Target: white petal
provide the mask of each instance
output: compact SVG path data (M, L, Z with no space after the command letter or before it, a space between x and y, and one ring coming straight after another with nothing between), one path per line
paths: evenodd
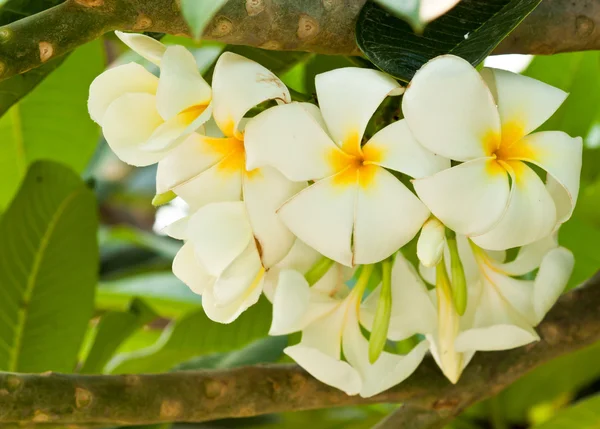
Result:
M539 340L539 336L532 330L525 329L516 325L506 324L498 324L486 327L470 329L460 333L455 342L456 351L466 352L471 351L492 351L513 349L530 343Z
M245 249L253 238L245 207L242 202L223 202L210 204L197 211L189 220L188 229L189 240L193 242L198 257L209 273L215 276L220 275Z
M338 262L348 266L352 266L351 240L354 218L354 211L356 196L356 186L341 184L337 183L339 174L319 181L300 192L281 207L278 212L280 217L284 223L297 237L322 254Z
M414 178L420 178L432 175L450 167L450 160L441 156L432 153L417 142L412 135L405 120L400 120L387 126L375 134L362 149L366 159L370 162L408 175Z
M571 275L574 265L574 258L572 253L566 248L560 247L549 252L544 258L534 283L533 303L535 314L535 326L539 323L554 304L563 291Z
M192 125L196 118L196 112L186 112L175 116L162 123L159 127L157 127L146 143L142 147L145 151L154 152L164 152L169 151L183 142L197 129ZM206 117L204 112L200 115Z
M444 251L445 242L445 226L435 218L429 218L423 226L417 243L417 255L420 262L426 267L434 267L440 260Z
M166 155L161 152L146 152L142 147L155 131L163 122L155 107L155 96L147 93L126 93L110 104L103 118L103 132L109 146L122 161L135 166L146 166L157 162Z
M307 281L300 272L293 270L285 269L280 272L277 287L274 294L273 303L273 317L270 330L268 335L283 335L298 331L304 328L300 324L309 306L310 288Z
M257 63L241 56L230 52L225 52L220 57L215 66L212 83L213 87L213 116L219 127L226 136L240 135L238 127L240 121L248 110L267 100L274 99L283 102L290 102L291 100L287 87L271 72Z
M349 153L355 155L359 153L361 141L368 122L384 99L393 92L398 90L399 85L392 77L376 70L350 67L337 69L317 75L315 79L316 90L322 114L333 141Z
M153 75L140 65L135 63L129 63L108 70L96 77L90 86L88 102L88 110L91 118L100 125L103 126L103 117L109 105L123 94L130 93L146 93L155 95L158 84L158 78Z
M510 161L512 184L511 193L507 209L500 221L494 228L482 235L470 237L473 242L484 249L500 250L523 246L539 240L551 234L556 224L556 210L554 202L541 180L534 171L523 162Z
M560 106L566 98L568 93L532 78L504 70L485 68L480 73L490 89L497 103L502 125L508 124L518 127L521 132L519 138L531 133L546 121Z
M195 254L193 243L188 242L183 245L174 258L172 267L174 275L184 283L194 292L198 294L202 294L206 287L213 284L215 278L210 275L200 263Z
M162 230L165 234L173 238L180 240L187 240L188 237L187 230L189 220L189 216L185 216L168 225L164 228Z
M492 95L479 74L466 60L454 56L442 55L428 62L416 73L403 98L403 111L411 131L418 141L431 151L450 159L464 161L490 155L489 140L500 132L500 119Z
M226 324L232 322L238 318L240 314L244 312L248 308L256 303L261 296L262 282L260 282L255 287L250 289L247 295L243 295L239 300L235 301L228 305L224 306L217 305L214 298L212 287L207 288L204 292L202 298L202 304L206 314L213 321Z
M176 45L168 47L162 59L160 77L157 93L157 108L162 117L167 120L188 109L201 106L207 106L211 100L211 88L202 77L198 70L194 56L183 46Z
M498 265L499 269L509 275L514 276L521 276L531 272L540 266L543 259L549 251L557 247L558 243L555 235L550 235L542 239L521 248L517 256L513 261L503 264Z
M418 179L413 182L417 194L437 218L449 228L460 234L469 235L481 234L491 229L500 219L507 207L510 192L507 173L503 168L499 168L494 160L486 159L479 159L464 163L426 178Z
M320 114L318 108L310 103L291 103L291 104L276 106L266 110L250 120L246 126L244 140L247 157L246 161L248 170L269 165L281 171L288 179L296 181L315 180L330 176L337 171L333 156L343 157L343 153L334 144L314 116Z
M358 264L368 264L378 262L386 258L403 246L415 236L430 214L425 205L396 178L383 168L375 166L368 166L360 168L360 185L358 189L355 213L354 238L353 242L354 256L353 263ZM367 181L362 180L368 174Z
M260 245L262 262L267 269L282 260L290 250L296 238L282 222L276 212L279 207L287 200L302 190L307 184L288 181L283 175L273 168L265 167L247 174L243 182L243 196L254 235Z
M339 359L341 352L342 335L346 318L346 314L349 309L351 298L342 301L336 300L335 306L327 306L328 312L321 317L310 324L303 330L302 335L301 345L317 349L326 354L334 358ZM327 304L331 302L327 300ZM356 304L353 300L352 304Z
M557 196L557 212L558 218L561 223L569 219L576 203L579 190L582 159L582 152L583 142L581 137L572 138L565 133L558 131L547 131L532 134L519 141L516 145L518 145L517 153L514 158L530 162L539 166L547 171L560 186L556 187L556 191L562 193ZM560 203L566 200L569 204Z
M424 22L429 22L435 19L444 14L455 6L460 0L421 0L420 3L419 15L421 20Z
M131 49L144 58L157 65L160 65L162 56L167 48L160 42L148 36L137 33L126 33L119 31L115 31L116 36Z

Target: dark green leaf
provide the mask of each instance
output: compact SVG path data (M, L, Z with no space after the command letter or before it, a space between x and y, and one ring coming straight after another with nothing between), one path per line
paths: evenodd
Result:
M17 196L0 221L0 334L0 371L39 372L49 370L67 372L72 371L93 309L94 291L97 281L98 261L96 204L94 195L77 175L64 166L51 162L36 162L31 166Z
M94 342L82 367L79 372L84 373L101 373L105 365L111 358L121 344L131 335L140 328L158 317L157 314L140 299L133 299L128 312L109 312L103 315L95 329Z
M210 21L227 1L228 0L204 0L200 1L196 0L181 0L181 7L183 15L190 27L195 38L198 39Z
M367 2L360 13L357 23L356 32L358 45L369 60L382 70L406 82L410 81L417 70L430 59L445 54L452 54L464 58L474 65L479 64L542 0L463 0L450 11L428 25L422 35L415 34L409 24L389 13L375 3Z
M0 120L0 145L2 152L0 159L0 211L6 206L15 193L31 162L41 159L48 159L58 161L69 166L78 172L83 171L98 142L99 129L91 120L87 112L87 101L89 85L96 76L102 72L104 62L101 41L97 40L78 49L53 73L18 103L12 106Z
M263 297L260 301L243 313L237 320L230 324L220 324L210 320L202 310L190 314L166 328L161 337L154 346L144 350L116 356L108 365L107 369L114 373L129 373L142 372L153 373L166 371L185 361L197 356L236 350L255 340L266 336L271 322L271 305Z
M597 429L600 425L600 394L582 401L573 406L558 413L549 420L544 423L532 427L532 429L589 429Z

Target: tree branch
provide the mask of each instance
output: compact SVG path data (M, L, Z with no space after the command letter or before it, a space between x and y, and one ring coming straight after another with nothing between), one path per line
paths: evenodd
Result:
M458 384L452 385L444 377L431 359L426 360L410 378L403 383L381 394L367 399L348 395L317 381L296 365L264 365L225 370L214 370L147 375L111 375L99 376L54 374L0 374L0 424L22 424L33 423L81 425L102 423L108 425L157 423L174 421L197 422L224 418L254 416L262 414L360 404L389 402L405 404L394 416L395 421L405 422L415 418L433 428L457 415L468 406L495 394L541 364L559 356L582 348L600 340L600 272L584 287L573 291L562 297L539 327L541 341L511 351L479 353L466 370ZM409 428L423 428L415 424Z
M0 28L0 79L4 79L39 66L50 59L63 54L110 31L116 30L161 32L179 35L190 35L189 30L180 13L177 0L68 0L63 4ZM228 2L207 27L203 38L233 44L238 44L277 50L297 50L329 54L361 55L355 43L354 26L359 12L366 0L249 0L233 0ZM496 53L548 54L561 52L600 49L600 3L596 0L543 0L538 8L497 48Z

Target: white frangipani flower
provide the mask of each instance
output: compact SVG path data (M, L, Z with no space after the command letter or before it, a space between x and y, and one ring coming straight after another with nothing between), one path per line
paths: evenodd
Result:
M165 157L170 150L199 128L211 117L211 89L199 72L193 55L182 46L175 45L166 47L156 40L140 34L133 35L115 32L125 43L142 56L160 66L160 79L138 64L130 63L112 68L99 75L91 84L88 102L88 107L91 118L101 126L105 137L111 148L120 159L132 165L143 166L155 163Z
M433 175L413 181L416 192L436 217L452 230L468 236L479 246L487 249L500 250L529 244L548 235L560 224L570 217L577 198L582 154L582 140L558 131L532 132L548 119L564 101L567 93L536 80L501 70L485 69L480 74L466 61L458 57L446 55L432 60L417 72L404 96L403 109L407 123L416 139L432 152L463 163ZM527 163L534 164L547 171L546 185Z
M314 377L351 395L359 394L364 397L369 397L388 389L406 379L416 368L422 360L428 348L428 341L421 342L405 355L397 355L383 351L373 365L369 360L369 341L362 335L359 319L365 327L373 323L373 312L377 297L366 300L361 309L361 301L369 275L361 275L352 290L345 285L344 267L336 263L321 280L311 287L301 274L292 270L283 270L280 274L273 305L273 322L270 335L279 335L302 330L302 338L299 344L288 347L283 350ZM420 330L428 330L433 317L427 318L427 309L431 312L430 316L435 314L424 289L414 289L404 281L405 261L399 255L393 270L393 285L392 294L395 300L389 337L399 339L411 336ZM402 298L411 300L412 308L408 308L409 302L399 302ZM425 304L425 312L421 313L418 308L421 303ZM362 266L363 274L370 266ZM342 350L345 360L341 360Z
M246 130L247 168L251 169L268 165L276 168L290 180L303 182L311 179L316 182L285 203L278 211L280 218L296 236L327 257L348 266L381 261L412 239L428 216L429 211L386 167L415 177L425 177L448 167L450 161L434 155L419 145L412 137L404 121L393 123L375 134L365 146L361 145L367 124L377 108L388 95L403 92L396 81L379 71L355 68L342 68L316 76L316 86L320 109L308 103L294 103L271 108L249 121Z

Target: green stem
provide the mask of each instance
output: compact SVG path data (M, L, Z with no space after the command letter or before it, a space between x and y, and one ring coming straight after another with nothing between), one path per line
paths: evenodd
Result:
M324 257L316 262L309 270L305 275L305 277L310 286L312 286L318 282L329 270L335 261L328 258Z
M489 407L490 421L493 429L508 429L508 426L503 414L503 411L501 405L500 400L498 396L494 396L488 400Z
M389 258L381 262L382 270L382 284L378 301L369 343L369 360L372 365L377 360L383 351L386 344L391 314L392 297L391 282L392 260Z
M450 252L452 297L454 305L458 314L462 316L466 310L468 295L466 280L463 267L458 250L457 241L455 233L451 231L447 236L447 241Z

